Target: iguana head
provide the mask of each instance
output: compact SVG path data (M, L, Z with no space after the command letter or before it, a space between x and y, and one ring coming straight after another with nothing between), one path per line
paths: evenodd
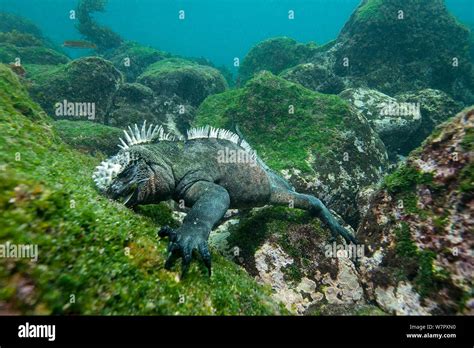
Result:
M161 159L147 147L147 144L162 140L175 140L172 136L164 133L163 128L158 126L154 127L151 124L147 130L145 121L140 131L136 124L133 131L129 126L129 131L124 131L125 135L125 141L121 139L120 151L114 156L104 161L97 167L92 176L98 189L108 197L121 202L128 207L132 207L139 204L155 203L164 199L164 197L170 190L169 186L172 181L168 168Z

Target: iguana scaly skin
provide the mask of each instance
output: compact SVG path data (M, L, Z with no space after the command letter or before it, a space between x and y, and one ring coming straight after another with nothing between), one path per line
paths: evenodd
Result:
M191 208L184 219L182 226L175 230L164 226L158 234L162 237L169 237L168 256L165 266L168 270L178 258L183 257L182 273L185 274L191 261L193 251L197 249L211 274L211 257L208 248L208 238L211 231L219 222L229 208L247 208L268 205L289 205L306 210L323 221L329 227L334 239L340 234L347 242L356 243L356 239L341 226L321 201L314 196L298 193L282 178L266 166L245 140L230 131L208 127L196 128L188 131L186 139L177 138L165 133L162 127L147 127L145 122L140 130L136 125L125 132L125 140L120 139L121 149L118 154L101 163L94 172L93 178L100 191L110 198L121 201L129 208L141 204L152 204L171 199L180 202Z

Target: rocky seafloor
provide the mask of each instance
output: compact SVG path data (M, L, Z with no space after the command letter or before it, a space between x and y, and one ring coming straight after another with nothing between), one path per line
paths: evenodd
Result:
M176 314L259 315L283 314L318 315L419 315L474 314L473 276L474 216L474 63L472 34L447 11L442 0L432 0L429 5L416 0L363 0L334 41L323 45L299 43L289 38L273 38L260 43L248 52L235 79L206 60L179 56L120 38L108 29L91 23L87 12L78 30L98 47L95 56L72 59L43 36L35 24L15 15L0 13L0 213L0 243L37 244L42 251L37 262L0 258L0 314ZM90 179L93 168L104 158L115 153L122 127L147 120L181 137L190 126L211 125L240 131L271 168L283 176L300 192L317 195L361 242L356 248L339 241L330 245L328 228L304 212L293 208L269 207L227 212L225 221L211 233L214 276L206 278L199 263L193 263L188 279L180 280L177 272L163 270L166 242L156 238L156 230L163 225L177 226L185 213L171 202L141 207L134 212L99 195ZM94 113L72 116L65 110L58 112L57 103L94 103ZM396 17L402 7L404 18Z

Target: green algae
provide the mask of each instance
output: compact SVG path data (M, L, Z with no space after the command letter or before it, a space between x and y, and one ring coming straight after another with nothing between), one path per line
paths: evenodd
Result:
M44 112L31 100L15 75L6 66L0 65L0 129L2 133L0 157L0 212L0 242L38 244L40 258L36 264L25 259L0 259L0 302L7 303L12 313L35 314L143 314L235 314L256 315L280 313L282 308L270 300L270 290L257 285L243 270L214 253L214 272L211 279L207 278L202 265L194 262L187 279L179 281L176 272L165 271L163 266L166 255L166 241L157 240L155 218L137 215L119 204L110 201L96 191L90 176L99 159L79 153L61 141ZM163 222L170 222L169 213L162 209L161 213L151 214ZM25 115L14 105L20 101L29 108L31 115ZM31 285L29 297L18 297L22 287Z

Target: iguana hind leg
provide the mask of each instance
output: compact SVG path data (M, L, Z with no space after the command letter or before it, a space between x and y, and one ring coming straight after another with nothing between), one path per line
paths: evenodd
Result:
M186 205L192 207L186 216L181 227L175 230L165 226L159 232L159 237L169 237L168 256L165 264L165 268L170 269L178 258L182 257L182 277L186 274L192 258L192 254L195 249L199 252L208 270L210 276L211 274L211 256L208 247L208 238L212 229L222 218L229 207L230 201L228 192L222 187L216 184L205 181L198 181L188 188L182 197L185 201Z
M332 236L331 241L335 240L340 235L349 243L358 244L357 239L353 236L343 227L342 227L329 210L319 199L313 196L296 192L278 185L273 188L269 203L276 205L293 206L297 208L309 211L314 216L318 217L330 229Z

